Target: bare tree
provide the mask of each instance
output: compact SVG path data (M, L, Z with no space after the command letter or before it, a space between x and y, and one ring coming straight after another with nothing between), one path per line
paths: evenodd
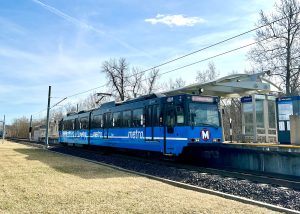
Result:
M129 72L129 66L125 58L120 58L118 61L114 59L110 59L109 61L104 61L102 65L102 72L106 75L108 82L108 86L112 88L113 92L114 93L115 93L116 98L118 98L122 101L124 101L127 95L127 90L126 90L129 84L128 74Z
M156 84L158 80L159 69L153 68L148 75L146 79L145 86L144 85L145 90L145 94L150 94L154 92L156 88L155 89L156 85Z
M9 131L12 137L24 138L28 138L29 128L29 119L24 116L20 118L18 118L13 120L12 125L10 126L8 131Z
M184 87L186 83L185 82L180 76L179 78L176 78L173 82L173 80L171 77L166 85L166 90L171 90Z
M69 113L72 112L76 112L77 110L77 106L69 102L70 103L65 104L64 106L65 112Z
M63 108L62 107L55 109L51 109L50 114L50 118L55 121L60 121L63 117Z
M230 75L238 74L240 73L236 70L233 70L227 74Z
M102 103L109 100L106 95L102 95L95 92L91 92L86 98L82 100L78 103L79 109L80 110L90 110L99 107L101 104ZM107 94L109 94L108 92Z
M199 83L201 83L216 79L219 75L219 73L216 69L215 64L213 62L209 62L208 64L208 68L207 69L203 71L199 71L197 72L196 81Z
M140 71L142 70L136 67L133 67L132 70L131 76L129 80L130 84L130 90L133 97L135 97L143 90L143 86L142 82L144 74L144 73Z
M147 75L139 67L133 67L130 71L130 67L124 58L120 58L118 61L114 59L108 60L110 61L105 61L102 65L102 72L106 74L107 80L107 85L111 87L116 99L123 101L127 98L135 97L138 95L149 94L153 92L155 88L157 81L159 69L152 69Z
M244 73L247 74L251 74L249 75L257 73L257 70L253 69L247 70L245 68Z
M256 31L256 38L257 44L249 53L249 59L255 63L254 67L265 70L270 70L272 75L276 77L281 85L286 89L286 94L291 95L296 94L299 89L299 70L295 67L299 67L300 33L299 13L300 5L297 0L281 0L274 5L274 12L267 16L262 10L260 13L260 20L258 21L258 25L267 25L267 26ZM279 21L274 22L275 20Z
M139 95L152 94L155 89L156 84L159 70L157 69L151 69L147 76L145 73L145 72L142 71L142 69L135 67L134 66L131 70L131 73L129 73L129 81L130 85L129 86L130 90L128 91L131 92L127 94L128 98L135 97Z

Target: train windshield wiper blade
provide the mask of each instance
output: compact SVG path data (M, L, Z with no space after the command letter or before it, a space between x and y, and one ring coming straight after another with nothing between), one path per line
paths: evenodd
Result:
M198 125L202 126L200 125L205 126L211 126L215 128L216 128L220 127L215 124L203 123L202 122L198 124Z

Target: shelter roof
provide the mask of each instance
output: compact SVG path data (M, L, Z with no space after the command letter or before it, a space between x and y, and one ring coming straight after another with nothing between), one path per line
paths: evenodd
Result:
M264 77L268 72L260 72L262 73L250 74L234 74L223 77L215 80L202 83L197 83L189 85L184 87L163 92L161 93L166 95L189 94L197 94L224 97L239 97L254 94L266 94L272 91L278 92L282 90L273 83Z

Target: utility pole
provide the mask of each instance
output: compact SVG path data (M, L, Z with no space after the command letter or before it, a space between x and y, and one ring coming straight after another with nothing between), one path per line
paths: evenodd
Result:
M4 141L5 139L5 131L6 133L5 126L5 116L4 114L3 127L3 137L2 135L3 139Z
M49 145L48 140L49 122L49 117L50 107L51 91L51 86L49 86L48 97L47 111L47 115L46 130L45 142L45 146L46 150L48 147L48 143Z
M3 121L0 121L1 122L3 123L3 129L2 132L3 130L2 138L4 143L5 137L5 114L4 117Z
M30 120L29 133L29 139L31 142L32 138L32 116L31 114Z

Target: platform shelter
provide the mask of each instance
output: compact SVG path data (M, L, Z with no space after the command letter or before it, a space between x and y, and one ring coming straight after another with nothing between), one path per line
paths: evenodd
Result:
M242 141L245 142L273 143L278 143L277 134L276 111L275 97L270 95L255 94L241 98L242 106Z
M242 113L243 120L242 127L243 132L242 134L244 139L248 138L252 142L277 142L276 110L275 105L275 97L268 95L273 91L277 92L281 90L276 85L263 77L270 72L260 72L262 73L250 74L235 74L223 77L219 79L203 83L196 83L180 88L163 92L162 93L166 95L189 94L202 95L217 96L221 98L239 98L247 96L251 98L251 102L245 102ZM223 135L223 142L224 140L224 133Z

